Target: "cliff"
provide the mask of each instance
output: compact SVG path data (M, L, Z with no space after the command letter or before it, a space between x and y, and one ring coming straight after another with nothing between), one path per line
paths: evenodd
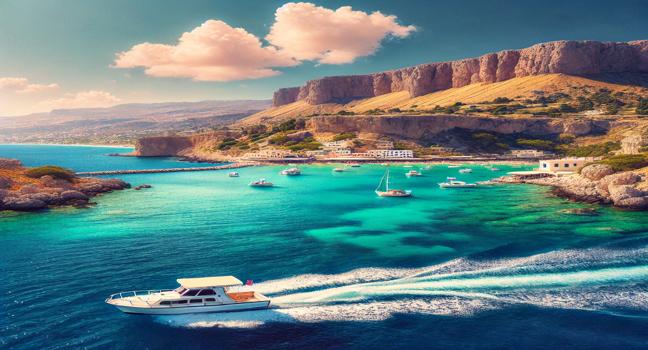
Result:
M626 42L570 41L559 41L539 44L520 50L510 50L487 54L480 57L448 62L431 63L390 71L364 75L327 77L320 79L308 81L305 86L280 89L273 94L273 106L279 106L299 101L304 101L312 105L328 103L345 103L355 99L369 98L395 92L406 91L410 97L422 96L436 91L460 87L476 83L492 83L508 80L513 78L556 73L585 76L608 75L618 73L648 73L648 40Z
M621 125L622 122L617 122L605 120L581 119L525 118L491 117L484 117L457 115L415 115L411 116L400 115L398 116L324 116L314 117L309 120L309 129L316 133L322 133L363 132L416 140L424 140L454 129L459 129L475 131L484 131L502 134L523 134L535 136L557 135L562 133L581 136L608 132L612 127Z
M195 151L198 147L207 148L211 148L218 143L218 141L228 137L235 137L239 136L237 132L221 131L210 132L183 136L157 136L145 137L138 139L135 145L135 150L132 154L133 156L150 157L182 156L186 153Z

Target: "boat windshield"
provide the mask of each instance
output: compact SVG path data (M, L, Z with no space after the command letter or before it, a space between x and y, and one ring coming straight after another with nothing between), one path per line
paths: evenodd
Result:
M173 290L176 292L181 295L187 290L187 289L181 286Z

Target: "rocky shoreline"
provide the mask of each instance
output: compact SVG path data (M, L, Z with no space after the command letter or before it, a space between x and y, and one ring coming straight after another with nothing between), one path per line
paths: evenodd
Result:
M553 187L552 193L557 196L575 201L594 204L608 204L618 208L634 210L648 210L648 168L639 169L634 171L616 172L606 165L593 164L583 168L579 174L551 177L527 177L514 175L502 177L498 181L504 183L525 183Z
M47 175L33 178L26 175L29 168L23 167L20 161L0 159L0 211L35 211L53 207L68 206L84 207L91 204L90 199L108 192L130 188L130 184L118 179L82 178L62 179Z

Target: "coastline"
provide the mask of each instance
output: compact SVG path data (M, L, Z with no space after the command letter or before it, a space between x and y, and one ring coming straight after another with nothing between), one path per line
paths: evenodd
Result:
M59 146L82 147L88 147L109 148L122 148L126 149L135 148L135 145L120 145L98 144L67 144L45 143L0 143L0 146L12 146L16 145L21 146Z

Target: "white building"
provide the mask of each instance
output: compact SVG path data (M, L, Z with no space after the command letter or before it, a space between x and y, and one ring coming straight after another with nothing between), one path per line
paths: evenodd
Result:
M587 164L599 159L594 157L569 157L571 158L566 158L546 160L539 160L539 171L544 172L556 173L563 172L576 172L580 169Z
M292 158L298 156L290 151L275 149L267 149L265 150L261 150L257 152L251 153L246 153L242 158L251 159L256 159L260 160L269 159L275 159Z
M546 152L541 150L525 149L526 150L512 150L511 153L514 156L520 158L534 158L543 157L547 155L547 153Z
M330 150L334 150L344 148L349 148L350 144L351 143L347 140L339 140L341 141L337 141L323 142L322 144L324 149Z
M413 158L414 156L412 150L392 150L394 149L385 150L379 149L381 150L371 150L367 151L367 154L372 157L379 158Z
M386 140L381 140L376 142L375 147L380 150L386 150L393 149L394 147L394 145L392 141Z

